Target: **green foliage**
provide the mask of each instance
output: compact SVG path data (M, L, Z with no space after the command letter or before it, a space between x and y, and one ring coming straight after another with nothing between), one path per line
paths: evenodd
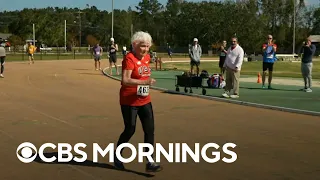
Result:
M96 39L97 38L92 35L88 35L86 39L87 43L91 46L94 46L100 42Z
M274 64L274 69L275 69L273 73L274 77L280 77L297 78L301 78L301 63L289 62L285 62L279 61ZM260 61L253 61L251 62L244 62L242 67L241 70L241 75L250 75L255 76L259 73L262 73L262 62ZM169 69L176 69L182 71L187 71L191 68L190 67L189 63L166 63L162 65L162 68ZM220 71L218 62L207 62L203 61L200 68L206 70L211 74L215 73L219 73ZM314 61L313 74L313 79L320 79L320 62L318 61Z
M10 43L12 47L13 45L15 51L16 50L17 50L19 46L24 44L24 42L21 37L20 37L16 35L13 35L9 37L8 40Z
M114 10L114 37L117 43L121 45L129 45L131 35L136 31L141 30L149 32L152 36L155 44L159 47L164 47L168 43L173 47L187 47L195 36L203 47L211 48L213 44L217 44L224 40L230 41L231 37L236 34L241 44L247 53L260 53L261 49L261 44L265 42L267 34L272 34L274 37L281 53L291 53L293 36L293 14L296 13L296 45L300 46L302 40L311 34L320 34L320 8L310 8L304 6L304 1L300 0L296 7L296 12L294 9L292 0L248 0L237 3L231 0L220 2L203 1L201 2L191 2L175 0L168 0L166 4L162 5L158 0L141 0L133 11L131 6L126 10ZM67 20L67 45L78 46L81 40L82 46L86 46L91 43L87 41L87 35L93 35L103 47L108 43L111 36L111 12L102 11L93 6L82 9L80 14L78 8L64 8L50 7L42 9L24 9L20 11L6 12L0 12L0 20L3 32L9 32L23 39L32 39L32 24L35 23L36 35L36 39L41 42L50 46L64 46L64 21Z

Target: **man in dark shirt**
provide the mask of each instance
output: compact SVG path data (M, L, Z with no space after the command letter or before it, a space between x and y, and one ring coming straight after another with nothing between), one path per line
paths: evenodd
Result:
M312 92L312 88L311 90L312 84L312 68L313 66L312 59L316 50L316 46L311 43L311 39L308 38L305 43L302 49L302 53L303 53L302 57L301 70L304 81L305 88L301 90L303 90L306 92Z
M226 57L227 49L228 51L227 45L227 41L223 40L223 43L219 50L220 51L219 60L219 66L221 75L224 77L225 68L224 67L223 68Z
M110 75L112 75L112 64L114 64L114 67L115 65L117 75L119 75L119 69L117 65L117 56L118 46L115 42L114 38L110 38L111 44L110 43L108 48L109 56L109 61Z
M170 46L168 46L167 52L169 57L171 60L172 62L172 50Z

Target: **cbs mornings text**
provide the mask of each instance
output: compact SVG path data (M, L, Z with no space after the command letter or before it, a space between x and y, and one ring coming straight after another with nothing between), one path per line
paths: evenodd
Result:
M200 163L200 161L204 161L208 163L215 163L221 160L226 163L233 163L237 160L238 156L234 149L237 145L233 143L226 143L221 146L215 143L207 143L202 146L198 143L193 144L195 148L191 148L187 143L169 143L167 150L159 143L157 143L153 146L147 143L139 143L137 148L130 143L124 143L117 147L115 143L110 143L106 146L101 146L97 143L92 143L92 159L93 163L99 163L99 157L104 157L108 155L109 162L113 163L115 155L122 163L130 163L137 159L139 163L143 163L145 158L150 162L155 162L160 163L161 155L170 163L187 163L190 158L196 163ZM88 146L84 143L77 143L73 145L66 143L59 143L55 144L51 143L47 143L43 144L38 148L33 144L29 142L24 142L18 146L16 153L19 160L24 163L31 163L38 157L44 162L48 163L55 162L55 161L64 163L72 161L83 163L88 159L88 155L84 150ZM121 149L129 149L131 153L130 157L126 158L121 155ZM57 157L54 156L50 158L45 156L45 150L49 152L56 151L57 153ZM208 157L207 153L211 154L212 157ZM222 156L224 152L226 156Z

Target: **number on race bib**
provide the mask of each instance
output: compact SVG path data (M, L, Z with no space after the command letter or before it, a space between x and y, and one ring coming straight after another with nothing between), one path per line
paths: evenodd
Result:
M273 58L274 57L272 53L271 55L268 55L267 58Z
M148 96L149 94L149 86L139 86L141 85L137 86L137 95L140 96Z

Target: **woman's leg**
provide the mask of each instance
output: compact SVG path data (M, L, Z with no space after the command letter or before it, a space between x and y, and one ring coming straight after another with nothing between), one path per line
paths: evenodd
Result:
M1 73L2 75L4 71L4 67L5 57L0 57L1 61Z
M135 132L136 124L136 120L138 111L138 107L130 106L121 105L121 110L124 122L125 128L124 130L120 136L118 141L117 146L121 145L120 144L129 142L129 141Z
M109 74L112 75L112 61L110 56L109 61Z
M136 120L138 109L137 107L122 105L121 108L121 110L124 122L125 128L123 132L121 134L119 138L117 143L117 147L120 145L129 141L135 132L136 124ZM115 168L120 169L125 169L125 168L122 162L117 158L116 152L115 150L114 158L114 162ZM123 151L123 148L120 153L121 155Z
M139 117L141 121L144 132L144 142L147 143L152 144L150 145L154 146L154 117L152 104L151 102L139 108L138 113ZM151 172L158 172L162 170L162 167L156 163L148 162L146 165L146 171ZM155 160L153 157L153 152L151 156L155 162ZM145 151L147 151L150 149L146 148Z
M148 143L154 146L154 117L152 105L153 104L149 103L140 108L138 112L139 119L141 120L142 128L143 126L144 136L144 143ZM145 151L148 151L148 148L146 148ZM153 158L153 155L152 156Z

